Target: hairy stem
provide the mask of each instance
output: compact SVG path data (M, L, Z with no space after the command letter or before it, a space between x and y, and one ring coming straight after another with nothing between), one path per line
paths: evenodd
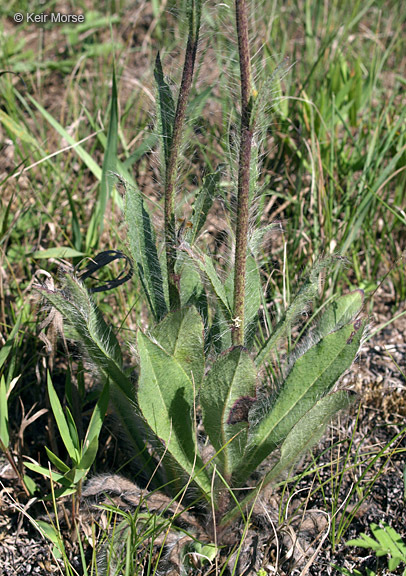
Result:
M234 292L234 312L233 345L244 345L244 317L245 295L246 264L249 215L250 166L252 142L251 110L252 106L251 91L251 72L248 33L248 17L246 0L236 0L236 21L240 67L241 89L241 117L239 163L238 174L238 192L235 261Z
M189 20L189 31L181 83L174 121L170 152L166 166L164 215L165 219L165 234L166 254L170 301L170 308L177 307L179 298L174 269L176 260L176 235L174 209L174 195L178 160L187 105L193 80L194 70L199 37L201 10L201 0L189 0L188 4Z

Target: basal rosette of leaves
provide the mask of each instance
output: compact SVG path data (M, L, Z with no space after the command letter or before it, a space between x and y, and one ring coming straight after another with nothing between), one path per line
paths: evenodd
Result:
M52 290L40 289L44 296L64 317L66 334L81 344L84 353L98 371L102 380L109 382L110 402L138 458L144 454L143 466L153 466L145 448L149 443L165 454L162 462L166 478L170 479L174 496L189 478L205 500L217 506L221 487L225 481L230 490L243 487L258 467L267 470L259 484L261 488L291 468L297 459L320 439L328 422L341 410L349 406L355 394L346 390L335 390L335 385L344 372L349 369L359 349L366 322L358 317L363 305L363 292L357 290L337 299L327 307L317 326L287 362L285 374L276 391L270 392L261 365L257 366L256 359L264 355L239 346L229 348L216 355L207 340L211 333L204 324L204 319L192 304L169 313L149 332L138 331L137 344L139 378L134 390L124 369L118 342L112 330L106 324L83 284L70 273L62 278L63 288ZM208 442L212 447L212 456L208 463L203 460L196 430L200 416ZM227 522L233 517L232 510L221 510ZM270 469L263 464L274 454Z

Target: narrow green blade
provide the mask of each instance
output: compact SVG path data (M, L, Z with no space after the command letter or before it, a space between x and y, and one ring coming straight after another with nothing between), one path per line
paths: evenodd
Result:
M104 218L107 204L114 186L114 174L116 170L117 160L118 132L118 102L116 76L114 67L113 65L112 80L112 91L109 124L107 138L107 142L104 155L99 193L94 211L90 220L87 232L86 243L87 248L93 248L97 245L104 228Z

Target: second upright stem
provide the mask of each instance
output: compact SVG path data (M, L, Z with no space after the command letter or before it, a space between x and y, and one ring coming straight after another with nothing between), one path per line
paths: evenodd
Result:
M248 16L246 0L236 0L236 21L240 67L241 89L241 120L238 177L238 190L236 236L234 288L234 314L232 339L234 345L244 345L244 322L246 266L249 218L250 176L251 150L253 133L251 123L252 94L251 85L251 71L248 32Z

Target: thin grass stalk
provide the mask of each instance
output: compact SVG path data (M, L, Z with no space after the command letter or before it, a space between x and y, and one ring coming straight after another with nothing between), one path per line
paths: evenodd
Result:
M174 196L178 161L183 129L190 92L193 80L196 56L199 38L201 10L201 0L191 0L189 4L189 30L182 76L174 121L170 152L166 166L164 215L165 221L165 234L166 254L169 288L170 306L171 310L179 304L179 298L175 275L176 249L176 236L174 206Z
M241 121L238 178L238 191L235 260L234 293L234 321L232 339L234 345L244 345L244 317L245 295L246 264L248 236L249 214L250 166L253 133L251 123L252 100L250 55L249 51L248 28L248 12L245 0L236 0L236 21L240 67L241 91Z

